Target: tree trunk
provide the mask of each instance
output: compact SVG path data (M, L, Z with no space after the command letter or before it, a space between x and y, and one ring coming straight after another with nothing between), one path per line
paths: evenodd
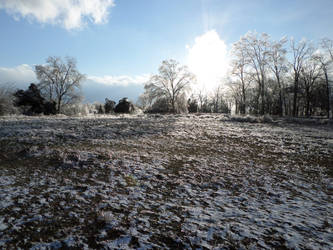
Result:
M61 110L61 105L62 99L61 95L58 99L57 108L57 114L60 114Z
M174 96L171 101L172 101L172 113L176 113L175 105L175 101Z
M284 115L285 115L289 116L290 114L288 107L289 107L288 103L287 102L285 92L283 95L283 99L284 111Z
M330 97L329 82L327 71L325 69L324 73L325 75L326 87L327 103L327 117L329 120L330 116Z
M265 114L265 91L264 82L262 82L261 91L261 109L260 114L263 115Z
M279 103L278 114L279 116L283 116L283 100L282 85L280 81L280 77L278 73L277 72L277 68L275 72L275 74L277 81L279 89Z
M307 98L306 103L306 117L309 117L310 115L309 110L310 112L310 99L307 93L307 97L306 100Z
M297 101L298 87L298 76L295 76L294 87L293 105L293 116L295 117L299 116L298 115L297 109L298 111L297 103L298 99Z
M242 102L241 113L244 114L246 113L246 101L245 90L244 83L242 83Z
M259 87L258 92L256 97L256 101L255 106L256 104L255 110L255 114L260 114L260 105L261 89L261 84L259 84Z
M282 91L280 88L279 93L279 107L278 114L280 117L283 116L283 102L282 95Z
M238 114L239 113L238 108L239 104L238 106L238 102L236 98L235 101L235 114Z

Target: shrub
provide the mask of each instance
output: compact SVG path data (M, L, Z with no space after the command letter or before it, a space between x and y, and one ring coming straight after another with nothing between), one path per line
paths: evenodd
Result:
M117 113L132 113L134 110L135 109L133 104L127 99L129 98L124 98L120 100L119 101L119 102L115 108L114 111Z
M22 107L23 113L27 115L39 114L44 113L45 115L56 114L56 103L54 102L49 102L44 99L41 95L40 91L36 85L32 83L29 87L28 90L19 90L14 93L15 101L14 100L15 106Z
M272 118L268 115L263 115L265 116L257 117L248 115L246 116L231 116L230 119L232 121L241 122L258 123L272 123L274 122Z
M113 101L108 99L107 97L105 100L104 108L105 112L105 114L109 114L114 113L115 105L116 107L116 102Z
M63 114L69 116L85 116L89 114L89 106L88 104L84 104L78 103L76 104L67 104L63 106L62 111Z

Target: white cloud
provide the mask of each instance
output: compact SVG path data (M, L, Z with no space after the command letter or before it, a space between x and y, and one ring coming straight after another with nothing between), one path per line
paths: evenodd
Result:
M36 76L34 70L31 66L26 64L23 64L13 68L0 67L0 84L3 83L12 83L20 85L24 84L28 84L32 82L36 82Z
M31 20L35 20L41 23L46 23L57 24L62 26L69 30L72 29L80 28L86 24L87 20L95 24L106 23L110 7L114 6L114 0L0 0L0 8L5 9L8 13L13 15L17 19L21 17L30 19Z
M33 82L37 82L36 74L32 66L25 64L23 64L18 66L10 68L4 67L0 67L0 83L12 83L21 85L24 84L28 84ZM143 75L131 76L127 75L115 76L87 76L87 80L89 84L98 83L110 86L126 86L139 85L143 85L149 80L150 76L149 74L141 74Z
M150 75L148 74L142 74L144 75L130 76L125 75L121 76L105 76L101 77L95 76L88 76L87 78L88 80L92 80L94 82L100 83L106 85L120 86L137 85L144 85L149 79Z
M211 30L200 36L196 37L193 46L186 45L188 52L187 63L191 71L196 75L201 88L205 89L207 91L212 91L221 81L221 80L225 75L227 71L229 63L228 62L227 47L224 41L223 41L215 30Z
M142 74L144 75L131 76L127 75L117 76L87 76L87 80L82 83L83 94L86 101L92 102L96 101L103 102L106 97L110 98L113 100L118 100L124 97L128 97L132 100L136 100L143 91L144 84L149 80L150 76L149 74ZM14 88L21 89L27 89L30 83L38 83L34 69L34 67L26 64L23 64L18 66L10 68L8 67L0 67L0 86L7 83L12 84Z

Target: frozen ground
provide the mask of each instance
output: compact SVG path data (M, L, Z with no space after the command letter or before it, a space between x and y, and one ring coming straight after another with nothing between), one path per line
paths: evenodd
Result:
M58 248L162 248L227 248L260 249L282 248L333 249L333 128L327 125L307 126L279 122L271 124L236 122L220 115L196 115L158 116L84 118L46 117L18 118L0 118L0 248L30 248L35 249Z

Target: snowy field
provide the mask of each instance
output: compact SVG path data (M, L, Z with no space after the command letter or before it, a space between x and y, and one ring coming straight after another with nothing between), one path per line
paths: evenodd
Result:
M89 118L45 117L9 117L0 119L0 249L30 248L34 249L81 248L117 248L124 249L139 248L143 249L160 248L180 249L184 248L269 249L276 248L305 249L333 249L333 127L329 125L318 125L314 126L283 122L269 123L249 123L232 121L223 115L151 115Z

